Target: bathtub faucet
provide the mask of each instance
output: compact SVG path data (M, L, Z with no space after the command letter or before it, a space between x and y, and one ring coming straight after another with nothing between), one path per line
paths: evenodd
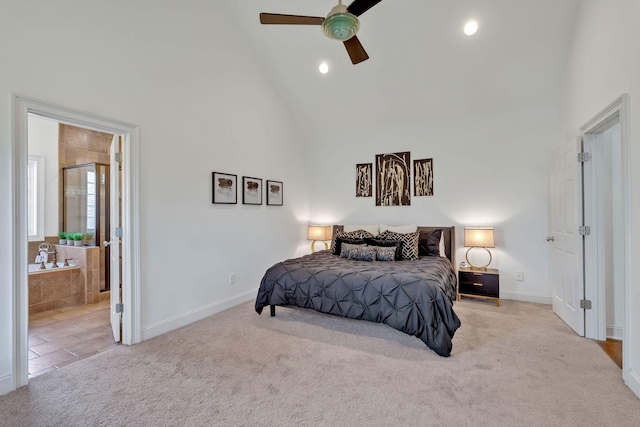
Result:
M52 268L58 268L57 259L57 251L55 247L53 247L53 251L48 253L52 253L53 255L53 261Z
M73 258L65 258L63 266L66 267L70 266L69 265L68 261L71 260L73 260Z

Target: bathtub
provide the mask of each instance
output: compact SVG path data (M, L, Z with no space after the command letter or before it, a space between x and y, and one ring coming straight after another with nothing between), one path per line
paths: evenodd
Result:
M59 268L52 268L53 263L46 263L46 270L40 270L40 263L28 264L29 308L29 314L83 304L83 299L80 276L80 267L76 265L63 266L64 262L58 262Z
M58 271L63 269L76 268L78 267L70 262L69 266L64 266L64 262L58 262L58 267L54 269L52 264L54 263L50 262L45 264L46 268L45 270L40 269L41 263L32 264L28 264L28 274L37 273L42 273L52 271Z

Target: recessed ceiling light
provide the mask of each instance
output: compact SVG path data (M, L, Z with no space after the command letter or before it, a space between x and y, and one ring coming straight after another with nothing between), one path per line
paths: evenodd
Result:
M478 23L475 21L470 21L465 24L464 29L464 33L469 36L474 34L477 32L478 28Z
M329 70L329 67L327 63L326 62L322 62L319 67L319 71L323 74L327 74Z

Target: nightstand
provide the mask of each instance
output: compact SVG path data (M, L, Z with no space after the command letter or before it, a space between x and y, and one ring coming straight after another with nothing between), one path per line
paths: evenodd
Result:
M495 300L498 307L500 307L499 288L499 270L495 269L478 270L467 268L460 268L458 274L458 301L463 296L477 298L482 298Z

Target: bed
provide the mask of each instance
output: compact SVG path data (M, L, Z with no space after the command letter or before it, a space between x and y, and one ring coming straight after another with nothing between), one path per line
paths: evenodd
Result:
M313 309L323 313L386 324L400 331L418 338L439 355L448 357L452 349L452 339L456 330L460 327L460 321L453 309L453 304L456 299L456 275L454 269L454 255L455 229L451 227L418 227L421 242L438 231L444 243L439 253L447 256L421 256L416 260L378 261L367 262L344 258L327 250L280 262L268 269L262 279L256 299L255 310L259 315L267 305L275 317L275 306L293 306ZM332 248L336 245L336 235L342 236L342 226L334 226Z

